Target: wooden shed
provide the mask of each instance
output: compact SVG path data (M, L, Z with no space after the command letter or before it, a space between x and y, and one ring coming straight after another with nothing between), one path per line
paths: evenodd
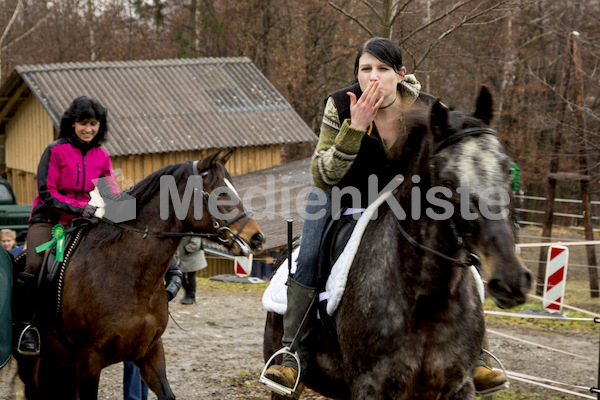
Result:
M19 204L31 204L36 194L35 176L39 159L45 147L55 139L62 114L74 98L84 94L99 99L109 110L109 134L104 146L111 155L114 167L124 185L135 183L153 171L172 163L201 158L216 149L238 148L226 167L233 176L280 165L286 148L305 148L304 154L310 154L317 137L281 95L248 58L198 58L146 61L77 63L18 66L0 88L0 174L12 182Z

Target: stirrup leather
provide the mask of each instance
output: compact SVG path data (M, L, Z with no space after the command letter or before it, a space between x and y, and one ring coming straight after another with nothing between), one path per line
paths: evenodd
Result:
M259 382L264 384L268 387L274 392L280 395L290 398L294 398L294 395L300 384L301 376L301 371L300 360L299 356L297 352L292 353L289 347L284 347L273 354L266 363L263 369L260 377ZM294 387L290 388L273 381L265 376L266 371L276 357L281 354L288 354L294 357L297 363L298 367L298 375Z
M510 387L510 382L508 378L507 372L500 360L494 355L486 349L481 350L491 357L498 363L507 379L507 380L504 384L500 385L484 390L480 391L476 391L476 396L484 396L494 394L505 390Z
M19 337L17 346L17 350L19 354L32 356L36 356L40 354L41 337L39 332L37 328L29 323L22 331ZM37 351L25 351L21 349L21 345L24 335L27 331L31 331L35 335L37 339L38 347Z

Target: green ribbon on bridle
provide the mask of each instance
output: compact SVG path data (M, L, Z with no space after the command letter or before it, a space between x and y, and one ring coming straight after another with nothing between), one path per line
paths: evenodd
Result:
M35 248L36 252L39 253L51 248L54 243L56 243L56 261L61 262L64 260L64 256L65 228L62 224L56 224L52 229L51 233L53 237L53 239Z

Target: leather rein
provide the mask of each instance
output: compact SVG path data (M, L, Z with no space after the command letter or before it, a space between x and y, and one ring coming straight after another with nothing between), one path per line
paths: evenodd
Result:
M183 237L188 236L206 238L210 240L224 244L229 243L232 239L241 244L245 243L239 235L252 216L251 212L246 210L234 217L225 221L222 227L218 221L210 211L208 205L210 194L206 191L202 190L203 202L210 216L213 227L217 233L174 232L160 232L150 231L148 226L144 229L135 228L129 225L114 222L105 218L98 218L101 222L130 231L143 234L143 240L149 235L165 237ZM192 162L192 175L199 175L203 178L208 175L208 171L204 171L199 173L197 167L198 161ZM242 224L236 233L231 230L230 225L243 218L245 218Z
M396 218L398 229L405 239L413 246L437 256L453 263L460 267L467 267L474 266L480 268L480 258L468 249L461 234L459 233L453 220L450 220L450 225L457 244L461 247L466 250L467 254L466 260L460 260L442 253L432 248L420 243L412 236L405 231L398 218ZM479 136L484 134L488 134L497 137L496 131L490 128L481 127L464 129L455 134L448 137L443 140L436 145L431 153L431 157L443 149L459 142L463 139L469 137ZM431 179L432 184L435 180Z

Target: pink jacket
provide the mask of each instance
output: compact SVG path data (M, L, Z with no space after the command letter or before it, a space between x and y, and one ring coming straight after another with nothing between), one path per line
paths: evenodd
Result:
M98 178L105 177L112 193L119 193L115 178L112 174L112 168L109 154L99 145L92 146L81 142L74 138L61 138L50 144L45 150L38 165L37 178L38 193L33 204L29 223L46 222L53 224L59 223L65 225L75 218L82 215L84 208L90 200L89 192L93 190L96 185Z

